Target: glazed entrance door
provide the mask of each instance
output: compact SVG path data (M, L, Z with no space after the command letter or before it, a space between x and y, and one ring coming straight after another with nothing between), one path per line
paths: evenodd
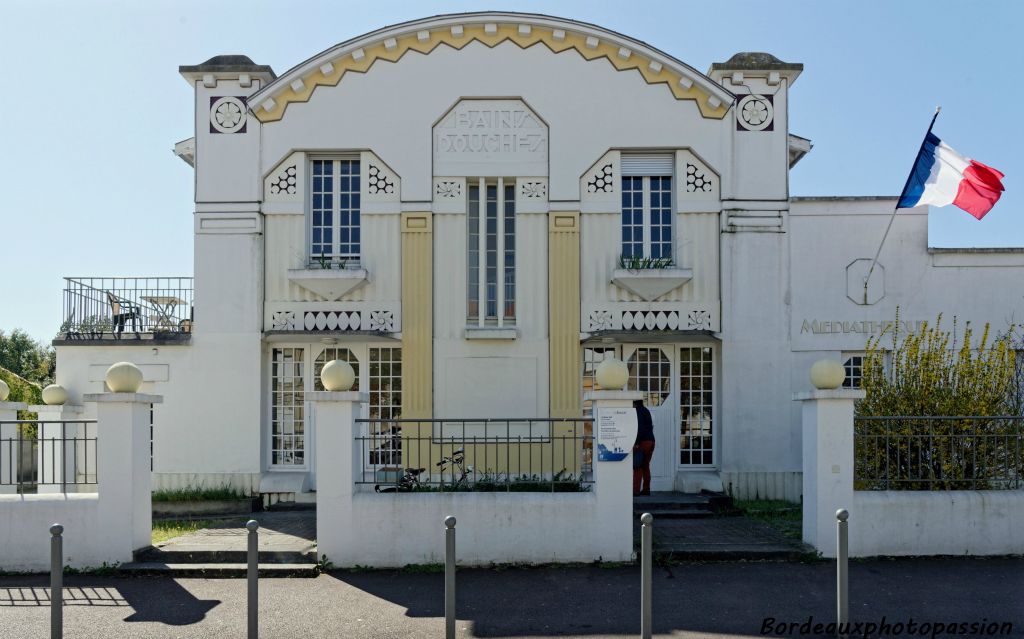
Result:
M629 370L628 390L640 390L644 394L643 401L652 416L656 445L651 465L652 491L668 491L673 489L677 462L674 451L678 450L676 443L678 424L678 397L673 372L675 367L673 346L645 345L624 345L623 355Z

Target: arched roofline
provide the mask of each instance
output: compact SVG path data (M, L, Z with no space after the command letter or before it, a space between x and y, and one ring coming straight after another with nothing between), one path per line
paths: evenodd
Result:
M606 59L616 70L637 72L650 84L664 84L676 99L694 101L703 117L721 120L732 106L735 96L707 76L679 60L638 40L588 23L538 14L510 12L478 12L441 15L388 26L338 44L293 67L249 98L249 105L254 115L263 122L272 122L283 118L289 104L308 101L317 86L336 86L347 72L366 73L378 59L394 63L411 50L426 55L443 44L459 50L474 40L493 47L509 39L523 48L543 44L555 53L575 51L586 60Z

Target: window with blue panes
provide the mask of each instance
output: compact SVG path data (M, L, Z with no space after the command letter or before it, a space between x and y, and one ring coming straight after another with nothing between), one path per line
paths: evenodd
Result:
M672 154L622 154L621 201L621 253L623 258L672 259L673 223L672 186L674 162Z
M311 162L310 241L310 262L334 263L358 260L360 256L360 163L358 159L316 159Z

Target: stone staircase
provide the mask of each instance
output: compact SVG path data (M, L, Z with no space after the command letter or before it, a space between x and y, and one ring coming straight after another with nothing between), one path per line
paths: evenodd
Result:
M247 572L247 531L235 520L228 520L222 525L200 530L136 551L132 562L119 566L120 571L127 574L165 575L176 577L230 578L246 577ZM258 556L260 577L315 577L319 572L315 541L315 511L290 511L253 514L260 523Z
M642 513L651 513L656 519L688 519L720 516L734 513L733 501L731 497L722 493L703 491L699 493L660 492L647 496L635 496L633 503L634 514L637 520Z

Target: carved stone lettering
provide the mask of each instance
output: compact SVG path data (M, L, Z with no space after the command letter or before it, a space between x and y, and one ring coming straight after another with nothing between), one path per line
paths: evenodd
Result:
M434 128L433 136L435 175L472 175L481 177L511 175L547 175L548 131L542 120L520 100L461 100Z

